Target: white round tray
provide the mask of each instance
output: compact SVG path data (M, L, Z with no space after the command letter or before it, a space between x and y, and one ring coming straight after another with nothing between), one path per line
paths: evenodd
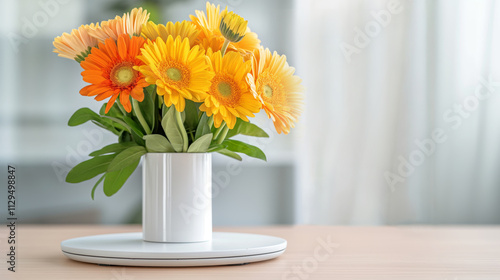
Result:
M191 243L163 243L147 242L142 240L142 233L124 233L100 235L76 238L63 241L60 246L64 254L71 259L78 261L106 265L135 266L206 266L240 264L267 260L275 258L282 254L286 249L287 241L281 238L263 235L239 233L213 232L212 241Z

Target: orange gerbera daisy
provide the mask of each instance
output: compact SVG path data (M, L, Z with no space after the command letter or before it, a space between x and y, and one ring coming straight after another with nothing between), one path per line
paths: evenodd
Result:
M116 41L119 35L123 34L127 34L130 36L140 36L142 27L148 20L150 15L147 11L140 8L134 8L130 13L126 13L121 17L117 16L113 19L106 21L102 21L100 25L98 24L92 24L89 32L91 36L97 38L100 42L104 42L107 38L111 38Z
M53 44L55 48L53 52L58 53L58 56L76 60L78 63L84 60L90 52L92 48L98 45L98 41L94 37L90 36L88 32L91 26L88 25L83 25L76 29L72 29L71 34L65 33L55 38Z
M170 35L174 38L180 36L182 41L185 37L189 39L190 44L191 48L194 44L199 32L194 24L188 21L177 22L174 24L173 22L169 22L165 25L161 24L156 24L150 21L143 25L142 32L142 36L153 41L160 37L165 43Z
M208 70L208 65L204 51L197 46L190 48L190 43L188 38L174 37L170 35L165 43L160 36L154 41L147 42L141 51L142 55L138 57L147 65L133 68L142 73L146 77L146 81L151 84L156 84L157 88L157 94L163 97L166 106L174 105L178 112L184 111L185 105L185 99L202 102L206 96L206 92L210 86L210 81L214 74Z
M197 43L207 51L209 47L214 52L221 50L225 39L219 30L222 19L228 13L227 8L221 11L220 4L216 6L207 2L206 5L206 13L198 10L195 11L196 16L190 14L190 19L196 26L200 32L197 39ZM236 43L231 42L226 51L236 51L243 53L252 52L260 46L260 41L256 33L253 32L247 27L242 39Z
M253 89L254 93L258 96L269 118L271 118L278 133L288 134L291 127L292 129L302 110L303 98L301 93L304 89L302 85L299 77L294 75L295 69L289 66L284 55L280 56L275 51L272 55L269 49L260 48L254 52L254 58L252 74L247 76L249 80L254 81Z
M211 82L211 86L208 92L209 96L206 98L204 103L200 106L200 110L206 112L208 117L214 115L214 126L218 128L224 119L229 129L235 128L236 118L240 118L245 121L249 121L247 116L254 117L254 113L259 112L261 105L259 101L255 98L251 91L250 85L246 81L246 76L251 72L251 61L244 61L238 52L229 52L222 57L221 51L213 53L209 50L207 54L211 61L211 70L216 73Z
M142 61L137 57L145 41L143 37L131 37L127 34L123 34L118 37L117 42L110 38L106 39L104 43L99 43L98 48L93 48L87 59L80 64L84 70L82 73L83 80L91 84L81 89L80 94L86 96L96 96L95 99L100 101L110 97L106 107L106 114L110 109L119 95L119 101L127 112L131 112L130 96L141 102L144 98L143 88L149 85L145 80L143 75L132 67L143 65Z

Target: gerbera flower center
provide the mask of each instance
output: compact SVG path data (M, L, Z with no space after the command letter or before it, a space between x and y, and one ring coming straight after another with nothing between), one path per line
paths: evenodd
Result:
M112 69L110 74L110 78L113 83L117 86L121 87L125 87L129 86L136 80L137 76L137 71L132 68L134 64L130 62L121 62L123 63L116 64Z
M241 91L238 85L231 77L221 74L214 76L212 81L212 85L210 89L210 94L216 98L220 103L226 106L233 106L238 103L239 99L241 95Z
M273 90L269 85L265 85L263 88L263 92L266 97L271 98L273 95Z
M182 72L178 69L174 67L170 67L172 68L167 69L166 73L169 79L173 80L174 81L178 81L182 79Z
M173 60L169 60L161 63L159 69L160 73L162 73L163 78L166 83L177 86L179 88L184 88L189 86L190 76L190 69L183 64Z
M263 96L264 100L273 104L278 104L282 105L286 104L286 97L284 93L283 95L284 89L283 85L280 79L271 75L268 71L264 71L259 77L257 83L258 86L257 91L259 94Z
M231 94L231 85L225 82L220 82L218 85L218 90L221 95L225 97L229 97Z

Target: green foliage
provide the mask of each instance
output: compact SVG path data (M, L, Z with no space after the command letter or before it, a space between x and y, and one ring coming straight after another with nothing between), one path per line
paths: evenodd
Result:
M113 153L118 153L130 147L135 145L135 143L127 142L123 143L117 143L111 144L102 148L102 149L95 151L89 154L89 156L95 157L96 156Z
M262 160L267 161L266 157L263 151L261 150L257 147L237 140L226 140L221 143L227 145L226 149L233 152L237 152L245 154L251 157L257 158Z
M158 106L156 106L156 100L157 96L156 91L156 87L155 85L151 85L145 88L144 89L144 100L141 102L139 104L140 109L144 117L146 122L151 130L153 132L156 125L156 116L158 113Z
M103 175L95 184L91 192L91 196L92 200L94 200L95 192L96 189L98 185L102 182L105 177L105 175Z
M90 153L91 158L75 166L67 175L66 181L70 183L79 183L101 175L92 188L91 196L94 200L96 190L99 185L103 184L103 191L106 196L111 196L120 190L137 167L142 156L147 153L169 153L180 152L197 153L216 152L240 161L242 160L242 154L266 161L266 156L259 148L240 141L228 139L237 135L243 135L257 137L270 137L265 131L254 124L237 119L235 126L232 130L222 127L216 129L213 125L213 117L208 117L205 112L199 111L200 104L186 99L185 110L179 114L173 106L167 108L163 102L163 97L157 95L155 84L144 88L144 101L133 103L133 112L127 113L117 100L106 114L105 111L107 103L103 105L97 113L88 108L81 108L72 115L68 122L68 126L77 126L90 121L96 125L117 135L117 142ZM136 112L136 108L140 109L140 113ZM214 138L215 132L219 135Z
M213 134L212 136L211 132L210 134L206 134L202 136L190 145L190 146L187 151L189 153L206 153L211 143Z
M173 147L176 152L182 152L184 142L181 131L179 127L175 118L175 112L176 112L175 108L171 108L163 118L161 123L167 137L169 141Z
M77 126L87 122L88 121L90 121L98 126L111 132L117 135L119 135L119 130L118 130L108 121L104 119L96 113L91 110L88 108L82 108L78 110L69 118L68 124L70 126Z
M202 136L211 133L211 130L208 124L208 119L209 119L205 113L203 113L199 121L196 131L195 136L195 140L199 139Z
M152 135L147 135L142 138L144 138L147 151L151 153L171 153L175 152L175 150L168 140L168 139L161 135L155 134L150 134Z
M133 164L138 160L140 160L141 156L147 153L146 149L142 146L133 146L124 150L118 154L114 158L110 163L107 170L109 172L117 171L125 168Z
M101 119L99 115L88 108L82 108L78 110L69 118L68 124L70 126L77 126L82 124L88 121L93 120L97 121Z
M217 152L221 154L235 159L240 161L242 160L241 156L234 152L226 149L222 149L218 151Z
M248 136L269 138L269 136L265 131L256 125L249 122L246 122L238 118L234 128L229 131L226 137L226 138L230 138L234 136L239 134Z
M186 104L184 112L185 118L184 123L186 131L188 131L195 132L199 121L198 114L199 116L199 104L189 100L186 100Z
M111 196L121 189L124 184L137 167L140 161L140 157L129 165L121 169L118 169L114 171L107 172L104 179L103 190L106 196Z
M115 158L115 155L104 155L102 156L98 156L82 162L77 165L70 170L66 177L66 182L71 183L77 183L85 181L94 178L94 177L107 171L108 167L113 159Z

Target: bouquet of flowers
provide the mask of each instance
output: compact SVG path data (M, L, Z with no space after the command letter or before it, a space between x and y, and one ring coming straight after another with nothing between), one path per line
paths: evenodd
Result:
M82 96L93 96L98 102L107 99L98 113L86 108L81 108L74 113L68 122L68 126L78 126L88 121L117 135L117 142L90 153L91 158L75 166L66 177L67 182L78 183L101 175L91 192L93 198L96 187L102 182L104 193L108 196L115 194L138 166L141 156L147 153L196 153L217 152L238 160L242 159L239 153L266 161L266 156L259 148L231 138L239 134L257 137L269 137L264 130L249 122L249 118L263 109L272 120L278 133L288 134L300 114L303 99L301 79L294 75L294 69L288 65L285 57L262 47L256 33L250 31L245 20L240 16L207 2L206 12L198 11L190 17L190 21L169 22L165 25L151 22L147 11L136 7L131 12L100 23L80 26L69 34L65 33L54 39L55 52L60 56L77 61L83 69L81 73L83 80L90 84L79 90Z

